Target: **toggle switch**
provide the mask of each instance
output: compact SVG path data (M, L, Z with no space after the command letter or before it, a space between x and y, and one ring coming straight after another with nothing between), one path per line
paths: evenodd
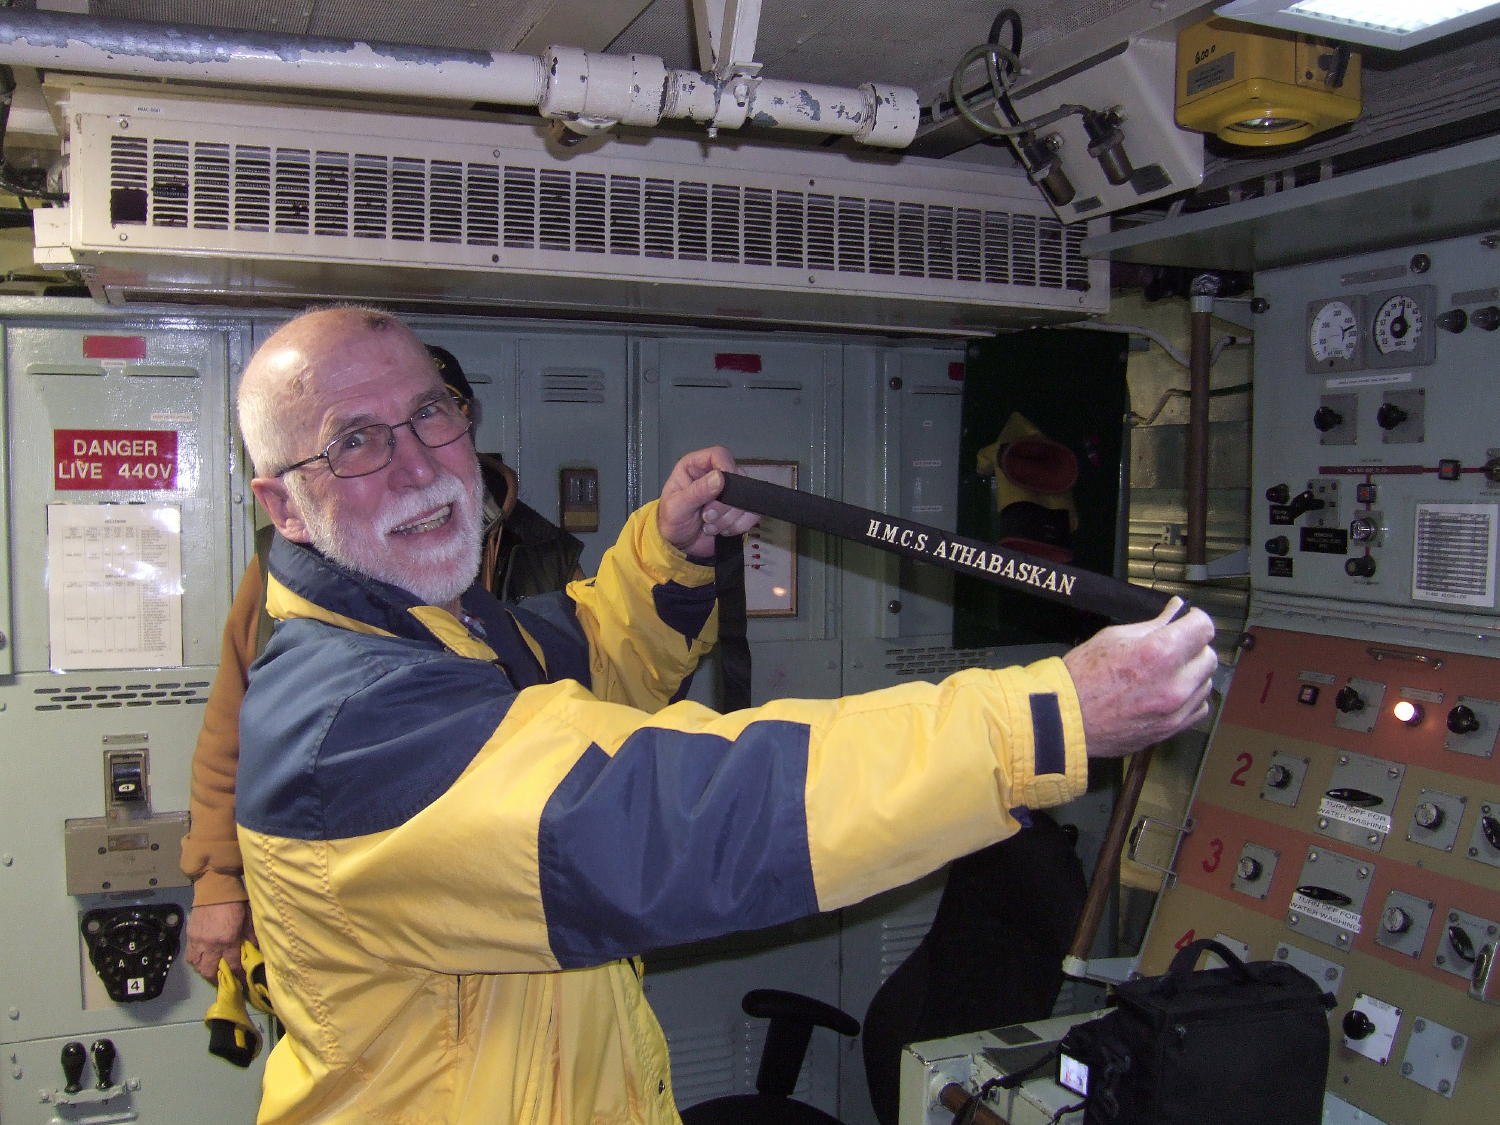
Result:
M1322 510L1326 505L1323 500L1315 496L1310 488L1293 497L1287 506L1289 517L1294 521L1302 515L1310 511Z
M143 772L139 761L116 761L111 763L110 776L110 799L112 803L136 803L144 800L144 781Z

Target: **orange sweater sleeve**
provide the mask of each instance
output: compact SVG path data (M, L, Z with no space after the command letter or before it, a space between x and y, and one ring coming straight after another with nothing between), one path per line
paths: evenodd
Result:
M255 658L261 605L264 599L264 584L257 559L252 557L237 589L223 633L220 663L205 706L203 723L195 747L191 769L190 830L182 841L180 867L193 882L195 907L247 899L235 819L235 791L239 746L239 716L251 663Z

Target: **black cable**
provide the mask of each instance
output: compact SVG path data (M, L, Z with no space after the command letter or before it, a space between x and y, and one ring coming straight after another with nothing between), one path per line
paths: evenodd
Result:
M1018 60L1021 52L1022 40L1022 24L1020 15L1014 8L1004 8L997 15L992 24L986 41L992 45L999 45L1002 32L1008 24L1011 32L1009 50L1012 58ZM1019 125L1020 119L1011 102L1007 89L1002 85L996 85L997 103L1012 126ZM1015 74L1015 64L1009 59L1005 59L1004 67L1011 74Z
M1048 1125L1056 1125L1067 1114L1086 1108L1087 1103L1086 1100L1069 1106L1065 1106L1059 1109L1049 1120Z
M972 1125L977 1117L978 1109L989 1092L1001 1084L1001 1080L997 1078L991 1078L982 1084L978 1092L971 1096L970 1100L954 1119L953 1125Z
M26 197L52 202L67 202L68 194L30 188L20 183L15 172L6 161L4 155L10 109L16 85L13 73L9 67L0 65L0 189L13 195L23 202Z

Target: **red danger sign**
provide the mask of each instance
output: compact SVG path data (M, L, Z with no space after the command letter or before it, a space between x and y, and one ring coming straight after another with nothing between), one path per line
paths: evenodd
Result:
M54 430L54 487L59 490L170 490L176 488L178 437L177 431Z

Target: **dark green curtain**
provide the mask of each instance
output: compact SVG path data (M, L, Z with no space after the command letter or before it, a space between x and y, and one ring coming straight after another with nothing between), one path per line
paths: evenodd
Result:
M1079 522L1071 535L1072 565L1106 574L1114 574L1124 419L1128 406L1125 335L1079 330L1032 330L977 342L968 349L964 385L957 510L957 532L990 542L999 538L993 479L976 472L976 454L995 440L1013 413L1024 415L1045 437L1069 447L1078 460L1078 477L1071 491ZM963 648L1054 642L1075 644L1108 623L1104 618L958 575L954 586L954 645Z

